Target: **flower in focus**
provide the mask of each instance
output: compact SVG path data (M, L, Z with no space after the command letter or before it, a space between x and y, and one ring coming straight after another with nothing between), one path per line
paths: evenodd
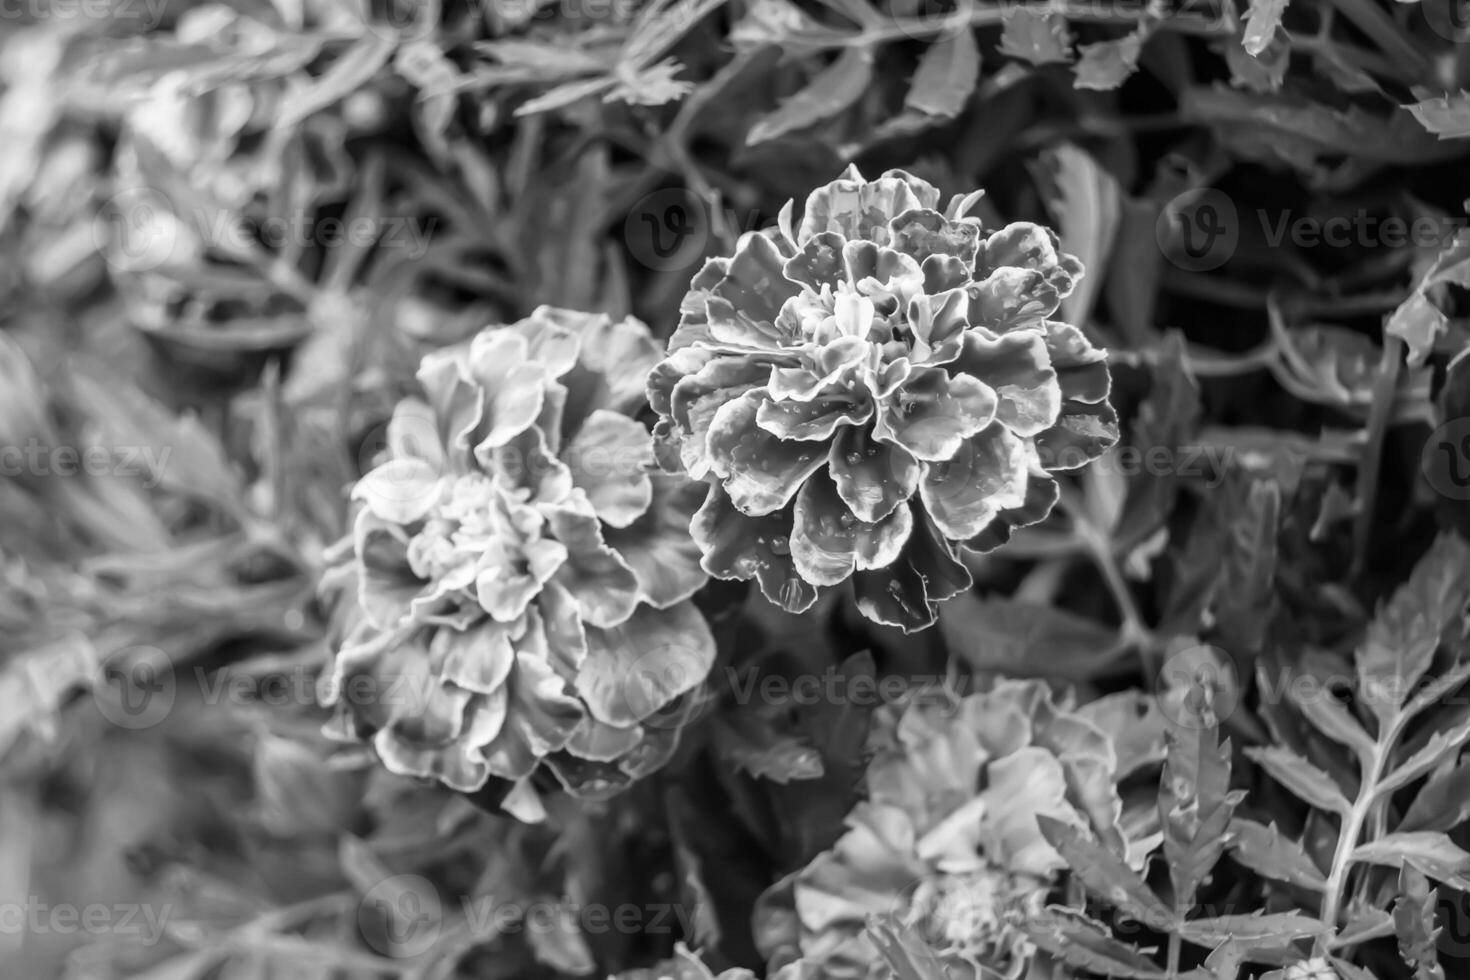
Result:
M876 713L869 747L874 752L865 777L866 798L847 816L847 832L831 848L766 892L757 913L758 940L777 980L885 977L891 970L868 930L871 925L901 926L931 948L954 978L978 978L988 970L1014 977L1021 972L1032 949L1018 921L1040 915L1063 860L1042 835L1037 818L1042 814L1084 829L1132 860L1143 857L1119 829L1122 804L1115 788L1117 764L1112 742L1100 728L1052 699L1045 685L1036 681L1000 681L992 690L957 700L933 688L915 692L905 704L886 705Z
M707 579L686 529L698 502L685 484L654 469L651 435L631 415L642 401L641 372L657 358L657 347L642 323L543 307L515 325L487 329L465 343L428 355L417 374L427 400L401 402L388 428L388 458L358 481L352 496L361 503L350 539L339 546L328 588L338 594L340 645L326 700L337 705L341 735L368 738L386 766L396 773L437 778L452 788L474 793L494 778L509 790L503 806L528 820L541 812L531 778L543 765L575 794L603 796L662 765L676 745L680 697L703 682L714 656L714 638L690 598Z
M1092 346L1079 328L1050 319L1083 273L1079 261L1059 251L1056 234L1035 224L1015 223L988 233L966 212L978 196L956 197L941 213L937 188L899 170L868 182L854 170L810 195L799 227L786 206L776 229L744 235L732 257L712 259L695 278L667 354L649 377L649 400L661 418L656 432L663 464L710 483L707 498L692 526L707 572L724 579L757 579L765 596L793 613L811 607L821 589L851 580L862 612L871 619L913 630L933 624L936 604L971 586L969 574L956 557L956 543L983 550L1005 542L1011 528L1044 519L1059 494L1052 472L1082 467L1117 441L1116 416L1106 400L1110 384L1105 352Z

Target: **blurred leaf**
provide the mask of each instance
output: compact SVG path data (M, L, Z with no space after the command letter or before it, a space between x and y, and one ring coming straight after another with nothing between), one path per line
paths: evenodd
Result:
M1253 57L1259 56L1271 42L1281 24L1282 17L1289 0L1250 0L1242 41L1245 51Z
M1075 88L1106 91L1118 88L1136 69L1144 44L1156 29L1153 20L1146 20L1122 38L1078 46L1080 57L1075 68Z
M1064 17L1059 14L1042 12L1028 7L1012 7L1004 12L1002 22L1001 53L1038 66L1053 63L1071 63L1071 53L1072 37Z
M1398 826L1399 831L1448 831L1470 818L1470 759L1466 759L1454 766L1430 777L1418 790Z
M1036 819L1043 836L1061 855L1076 878L1097 898L1155 929L1174 919L1173 913L1121 858L1084 835L1082 829L1038 812Z
M747 146L775 139L793 131L804 129L845 110L860 98L871 80L874 61L873 49L866 46L845 47L836 60L812 78L804 88L784 101L781 106L755 123L747 137Z
M1102 654L1116 643L1113 631L1093 621L1047 605L999 597L981 597L966 592L939 606L939 627L951 651L975 671L1003 671L1014 676L1056 676L1083 678L1099 665Z
M294 89L283 101L273 121L276 129L290 129L309 116L331 106L362 88L387 65L396 47L396 40L368 31L333 62L328 70L310 84Z
M911 83L904 104L906 108L942 118L953 118L963 110L978 81L981 64L980 55L972 30L961 28L944 36L926 49Z
M1298 939L1316 937L1332 931L1328 925L1316 919L1293 912L1273 914L1231 915L1189 920L1182 924L1180 931L1185 938L1200 945L1212 947L1232 939L1251 949L1283 947Z
M1461 92L1431 98L1425 97L1419 102L1402 106L1408 109L1425 129L1444 140L1463 138L1470 135L1470 93Z
M1463 891L1470 891L1470 855L1456 844L1444 833L1425 831L1391 833L1370 842L1359 845L1352 853L1353 861L1402 868L1407 864L1437 880Z

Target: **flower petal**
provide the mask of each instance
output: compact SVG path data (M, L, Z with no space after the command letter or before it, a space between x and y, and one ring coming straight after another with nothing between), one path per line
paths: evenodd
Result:
M884 568L896 559L912 528L912 511L908 508L898 508L884 519L874 523L860 522L843 501L831 479L823 473L807 482L797 497L790 543L791 552L797 571L806 581L819 586L836 585L847 579L855 569Z
M845 428L864 423L872 416L874 406L864 389L852 390L838 387L807 401L761 401L757 413L757 424L764 430L782 439L797 441L827 441L841 427Z
M740 510L752 516L768 514L785 507L803 482L825 462L826 454L822 447L802 442L788 442L760 428L756 421L760 403L765 396L752 392L723 406L717 413L709 429L708 444L713 471L722 478L727 493Z
M929 519L916 513L914 528L898 560L884 570L856 572L853 579L858 609L869 619L912 632L930 627L936 619L935 604L971 588L972 580L967 567L955 557L954 550Z
M626 620L638 602L639 587L637 577L623 559L605 543L598 520L585 497L579 494L569 498L567 503L543 507L550 532L567 550L567 560L556 570L553 580L565 587L577 603L582 618L588 626L611 627Z
M430 643L430 655L439 665L439 674L445 681L465 690L488 695L502 688L514 662L515 652L511 637L513 627L495 622L484 622L467 630L437 629Z
M516 780L530 774L542 757L563 747L581 723L585 713L580 701L565 692L565 683L542 659L519 652L506 684L509 700L505 723L497 736L482 750L489 773L502 778Z
M1048 471L1077 469L1096 459L1117 443L1119 438L1117 414L1106 401L1095 403L1069 401L1063 403L1060 416L1056 424L1036 437L1036 447L1042 463Z
M690 525L690 533L703 552L702 568L718 579L743 581L757 577L763 596L790 612L802 612L811 607L818 597L818 590L797 573L790 551L791 515L788 509L763 517L749 517L736 508L720 484L712 483L705 501Z
M652 437L640 423L624 415L598 408L590 414L561 456L570 470L573 484L585 492L599 518L611 527L626 527L646 511L652 499L652 487L649 477L653 464Z
M623 728L642 721L705 680L714 661L715 641L707 623L692 603L682 603L664 611L642 606L626 623L611 629L588 628L588 655L576 679L576 689L595 719Z
M640 586L640 599L657 608L664 608L690 597L709 579L701 564L701 550L689 534L690 525L706 491L702 484L655 473L651 478L652 501L644 515L625 528L606 528L603 535L609 546L618 553L634 572Z
M952 221L931 207L902 212L890 221L890 241L893 247L901 250L921 263L932 255L951 256L968 265L973 262L978 247L979 227L975 221Z
M472 344L468 370L470 380L480 386L485 404L485 415L476 431L481 437L480 445L491 448L502 445L534 423L541 412L545 385L548 379L544 368L529 359L529 345L525 337L513 330L501 329L477 334Z
M424 518L438 501L442 490L442 471L430 462L415 456L389 459L363 476L352 489L352 498L363 502L372 513L383 520L406 526Z
M1051 365L1046 337L1038 331L1018 330L1006 334L990 336L979 330L971 330L965 337L963 350L954 367L979 379L995 391L999 399L997 417L1016 434L1023 437L1032 437L1054 424L1061 409L1062 392L1057 382L1057 373Z
M838 233L828 231L815 235L803 243L800 252L785 262L783 273L788 280L806 285L819 292L824 285L834 288L844 279L845 269L842 260L842 250L846 240Z
M952 377L939 367L916 368L906 381L882 402L874 432L876 438L902 447L920 460L945 460L954 455L966 439L989 425L995 416L997 401L994 392L976 378L961 374Z
M1004 425L996 423L967 440L951 460L927 465L921 485L921 497L928 512L945 536L957 540L966 540L981 532L1002 510L1024 505L1028 475L1026 445Z
M829 471L840 497L861 521L875 522L889 515L898 505L912 496L918 485L920 465L914 457L901 447L877 441L867 427L855 426L842 429L833 442L829 458Z
M785 260L770 237L760 233L748 233L742 238L722 280L711 291L706 303L711 335L720 343L760 348L780 347L788 339L777 328L775 322L785 301L799 292L800 287L784 277L782 270Z

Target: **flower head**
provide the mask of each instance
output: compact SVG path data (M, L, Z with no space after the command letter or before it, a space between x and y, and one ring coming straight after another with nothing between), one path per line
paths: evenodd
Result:
M697 503L684 484L654 469L651 436L631 415L643 397L637 379L658 353L642 323L543 307L514 325L486 329L465 343L427 356L417 373L426 399L401 402L388 428L388 458L358 481L352 495L361 505L332 580L344 612L330 696L348 736L368 737L389 770L436 778L461 791L478 791L493 777L514 787L508 805L534 815L539 807L528 780L543 763L569 790L586 795L608 793L664 763L675 744L679 697L702 682L713 660L713 637L689 598L707 580L686 529Z
M744 236L732 257L711 260L694 280L666 357L649 376L649 399L661 418L657 431L663 462L711 485L693 528L709 573L725 579L757 579L766 597L793 612L810 607L821 589L852 579L861 609L872 619L914 630L933 623L936 603L970 586L969 575L954 554L956 542L983 549L1005 541L1011 528L1046 516L1059 493L1050 472L1082 466L1117 441L1116 418L1106 400L1110 382L1105 357L1078 328L1050 319L1083 272L1078 260L1061 252L1051 230L1021 222L988 233L966 212L976 196L955 199L941 213L936 188L900 170L870 181L851 171L810 195L799 227L787 206L776 229Z
M1039 814L1081 827L1124 854L1130 847L1118 825L1123 807L1115 789L1116 757L1109 737L1088 720L1054 701L1040 681L1001 681L994 689L955 701L943 691L920 690L905 704L885 706L877 712L869 744L874 753L865 777L866 797L848 816L846 833L828 850L763 896L758 939L778 980L808 978L875 978L890 975L869 926L900 925L934 950L954 977L984 977L981 967L1015 977L1024 966L1031 947L1017 921L1038 916L1063 861L1040 832Z

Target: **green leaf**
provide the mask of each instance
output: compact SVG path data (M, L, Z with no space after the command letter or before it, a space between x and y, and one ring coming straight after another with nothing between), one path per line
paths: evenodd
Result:
M1425 877L1411 867L1405 866L1400 871L1398 896L1394 903L1392 914L1400 954L1404 961L1414 972L1415 980L1445 980L1444 970L1438 963L1436 940L1440 931L1435 924L1435 909L1437 893L1431 889Z
M1135 71L1144 44L1154 31L1155 25L1150 21L1144 21L1133 31L1121 38L1079 46L1078 50L1081 56L1075 68L1075 89L1110 90L1118 88Z
M1086 836L1079 827L1039 812L1036 819L1043 836L1065 859L1070 869L1086 888L1100 899L1156 930L1175 920L1173 913L1121 858Z
M1229 791L1230 768L1230 742L1220 742L1215 726L1197 729L1177 727L1170 730L1168 753L1158 792L1158 804L1164 835L1163 842L1174 890L1174 905L1182 908L1192 903L1198 886L1215 866L1227 843L1229 822L1242 794Z
M981 62L973 31L965 26L942 38L928 48L920 62L905 99L905 108L942 118L953 118L963 110L978 81Z
M1398 827L1401 832L1430 830L1449 831L1470 817L1470 758L1449 769L1433 776L1420 787Z
M1258 56L1268 47L1281 23L1288 0L1251 0L1246 19L1245 29L1242 41L1244 49L1253 57Z
M1290 750L1277 746L1248 748L1245 752L1282 785L1303 800L1320 809L1342 815L1350 814L1352 807L1339 786L1331 777L1308 761Z
M1355 655L1361 695L1383 726L1391 725L1399 716L1403 705L1428 668L1446 628L1459 617L1470 595L1470 545L1454 534L1441 534L1417 564L1409 579L1377 613Z
M1300 844L1281 834L1274 823L1267 826L1246 818L1234 818L1230 824L1230 841L1228 846L1236 861L1264 876L1320 891L1325 887L1325 877Z
M1426 831L1392 833L1357 847L1352 854L1353 861L1402 868L1406 862L1433 878L1463 891L1470 891L1470 854L1459 847L1445 833Z
M1111 936L1105 926L1072 909L1051 905L1042 914L1025 919L1023 927L1030 939L1040 948L1069 965L1111 977L1139 980L1163 980L1167 974L1155 965L1145 951L1120 941Z
M1046 13L1027 7L1013 7L1005 11L1002 21L1001 53L1039 66L1052 63L1071 63L1072 38L1065 19L1060 14Z
M1299 683L1309 679L1309 675L1299 675L1286 685L1288 694L1300 712L1320 731L1335 741L1351 749L1362 764L1369 765L1375 755L1377 743L1361 724L1324 684L1314 679L1310 684Z
M1463 91L1423 100L1417 103L1404 105L1426 130L1444 140L1456 139L1470 136L1470 93Z
M1383 779L1378 786L1378 793L1380 797L1401 789L1432 770L1470 739L1470 720L1466 720L1448 730L1433 733L1424 745Z
M1413 292L1390 316L1385 326L1386 334L1402 338L1409 350L1408 363L1412 368L1422 365L1434 347L1436 340L1448 330L1448 319L1431 294L1441 292L1444 285L1470 286L1470 230L1460 229L1436 259L1421 274Z
M854 46L844 49L836 61L820 72L800 91L790 97L777 109L756 122L749 132L746 142L750 145L768 141L794 131L803 129L836 115L854 104L868 88L872 77L874 54L869 46Z
M1199 945L1212 947L1231 939L1250 949L1281 947L1300 939L1323 935L1331 931L1327 924L1311 917L1292 912L1275 914L1231 915L1191 920L1181 923L1180 933L1184 938Z
M930 946L907 925L874 924L868 928L868 935L892 969L895 980L949 980L949 974Z
M1095 622L1050 605L1000 597L982 597L966 592L942 604L939 609L939 628L952 652L976 671L998 671L1020 677L1055 676L1083 679L1099 665L1101 653L1112 646L1115 640L1113 631Z

